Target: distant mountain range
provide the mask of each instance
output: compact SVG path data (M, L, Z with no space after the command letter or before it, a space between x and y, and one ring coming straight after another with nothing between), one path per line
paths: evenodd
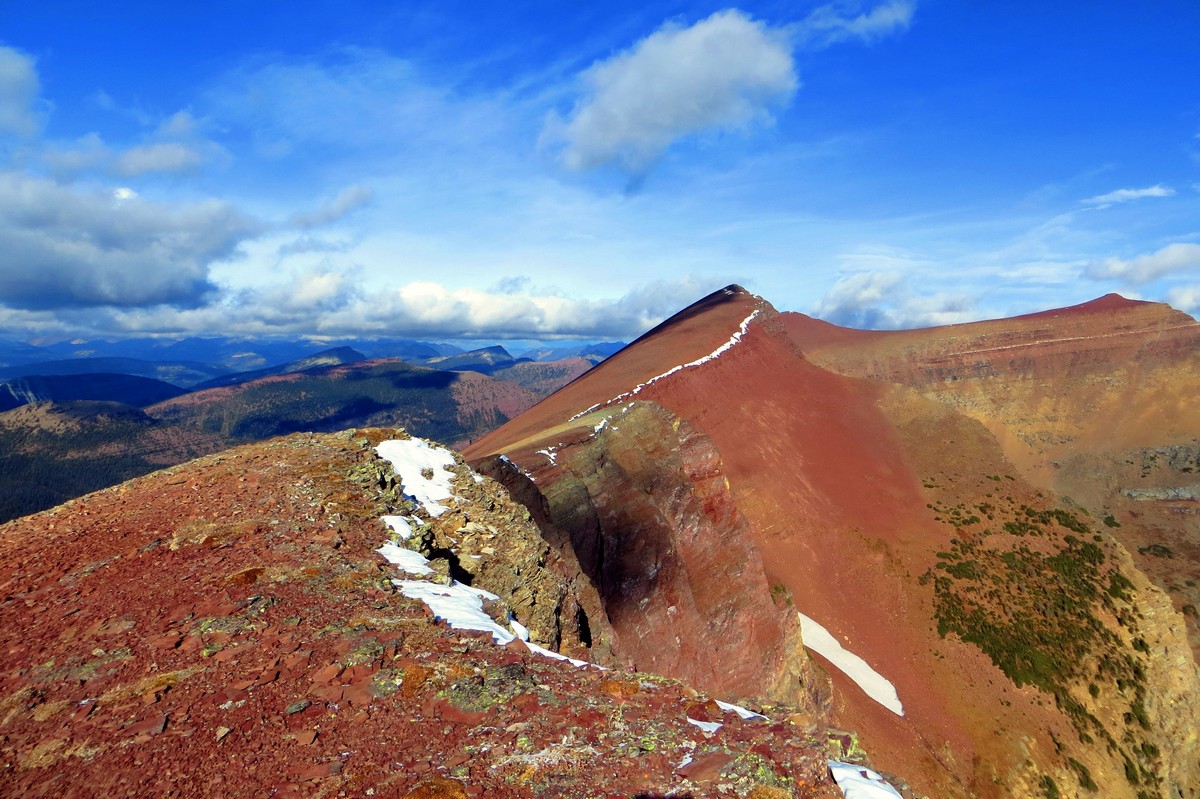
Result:
M333 351L354 350L363 358L397 358L413 363L432 365L439 359L466 354L461 364L488 364L486 352L495 351L500 360L545 362L580 357L596 364L625 345L621 342L574 343L557 347L545 347L524 351L515 358L501 345L468 350L452 344L426 342L407 339L358 339L329 342L310 340L239 339L222 337L175 340L141 339L56 342L42 346L0 338L0 379L34 375L60 375L105 372L131 374L164 380L186 388L232 373L271 369Z
M517 361L502 346L446 355L413 347L437 368L395 359L372 359L350 346L326 349L275 366L235 372L197 362L148 361L135 358L102 356L41 362L7 369L19 375L0 382L0 521L52 506L80 494L231 445L297 431L332 431L352 426L402 426L440 441L465 444L524 410L591 367L591 362L579 357L547 362ZM198 343L181 348L195 355L207 352Z

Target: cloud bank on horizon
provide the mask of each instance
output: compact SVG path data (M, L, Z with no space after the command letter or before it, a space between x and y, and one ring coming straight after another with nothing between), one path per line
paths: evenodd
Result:
M1200 29L1200 8L1180 0L1141 10L1105 6L1083 10L964 7L899 0L800 4L669 2L581 9L536 2L486 11L470 5L365 4L354 11L324 0L287 12L218 0L203 15L167 7L147 11L136 31L95 10L51 0L32 8L0 10L0 336L17 339L146 335L406 336L445 339L632 338L709 291L737 281L783 308L865 328L954 323L1078 303L1112 290L1200 312L1200 56L1188 32Z

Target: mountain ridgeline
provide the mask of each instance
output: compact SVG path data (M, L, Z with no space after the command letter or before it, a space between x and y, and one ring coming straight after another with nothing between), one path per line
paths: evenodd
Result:
M1200 324L1166 306L1109 296L1085 305L1018 318L915 331L854 331L775 308L733 285L691 306L531 409L468 447L463 454L482 468L502 456L531 478L525 494L570 541L606 607L615 651L638 667L678 676L710 690L817 706L828 699L812 665L831 679L836 723L859 732L876 765L903 777L918 795L1192 797L1200 790L1200 674L1196 667L1197 607L1200 406L1190 395L1200 380ZM832 634L833 648L821 644L820 628Z

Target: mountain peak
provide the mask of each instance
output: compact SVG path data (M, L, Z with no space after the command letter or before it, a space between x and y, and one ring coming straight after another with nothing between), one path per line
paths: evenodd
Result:
M1056 316L1067 316L1124 311L1151 306L1159 306L1165 309L1170 307L1164 304L1126 298L1122 295L1114 292L1079 304L1017 316L1013 319L1041 318Z

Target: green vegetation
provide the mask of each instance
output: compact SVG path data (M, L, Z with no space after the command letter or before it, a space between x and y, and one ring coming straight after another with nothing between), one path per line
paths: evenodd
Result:
M973 506L999 528L988 527L962 503L951 506L936 502L929 505L936 518L955 529L948 548L937 553L937 564L921 577L922 584L933 586L937 631L942 638L952 634L982 650L1016 686L1032 685L1053 698L1056 707L1070 719L1081 742L1090 745L1100 739L1111 751L1128 760L1138 785L1155 783L1151 763L1159 753L1140 737L1151 725L1145 709L1145 669L1142 658L1149 656L1149 646L1137 633L1139 617L1134 606L1134 583L1106 558L1099 536L1074 512L1060 508L1040 508L1010 500ZM1123 729L1113 732L1084 704L1103 695L1107 701L1127 702ZM1085 765L1069 760L1083 790L1097 790ZM1045 796L1058 796L1058 786L1046 777L1041 786ZM1113 630L1113 619L1125 633Z
M1086 766L1073 758L1068 758L1068 762L1072 769L1076 771L1080 785L1084 789L1093 792L1097 791L1098 787L1091 776L1089 771Z
M1139 547L1138 551L1140 554L1169 559L1174 557L1173 551L1167 546L1157 543L1153 543L1143 547Z
M234 442L254 441L297 432L331 432L355 426L401 426L418 436L446 442L481 434L508 419L492 409L461 412L450 389L460 376L397 362L386 362L350 370L332 367L289 376L285 379L268 379L206 396L197 395L203 402L186 400L152 408L151 413L160 419L214 433Z
M770 588L771 597L774 604L778 606L782 604L792 608L793 604L793 599L791 591L784 584L775 584Z
M45 425L13 425L0 427L0 523L61 504L69 499L107 487L207 452L202 446L179 444L172 448L156 435L156 423L134 408L116 403L82 401L42 407L40 413Z

